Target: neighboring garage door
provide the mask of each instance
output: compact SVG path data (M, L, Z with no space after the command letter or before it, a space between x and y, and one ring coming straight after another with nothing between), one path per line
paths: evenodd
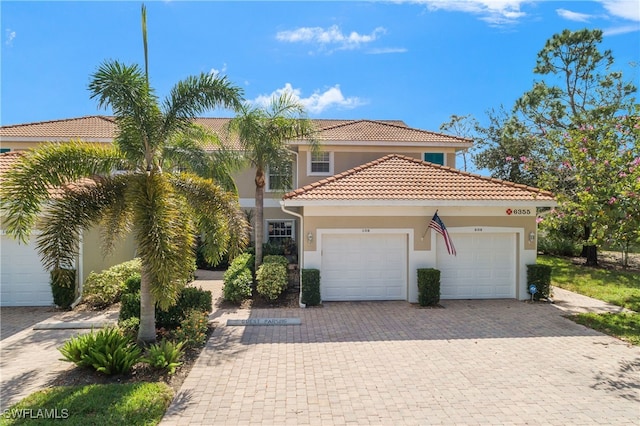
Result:
M509 233L500 233L492 234L486 233L463 234L455 233L451 235L457 252L457 256L448 255L442 236L437 235L437 267L441 272L441 299L477 299L500 298L516 298L516 235Z
M32 244L20 244L12 238L2 235L0 242L1 263L0 268L0 306L48 306L53 304L48 272L43 269L40 259L35 248Z
M407 236L402 234L323 234L322 241L321 294L323 300L328 301L400 300L407 300Z

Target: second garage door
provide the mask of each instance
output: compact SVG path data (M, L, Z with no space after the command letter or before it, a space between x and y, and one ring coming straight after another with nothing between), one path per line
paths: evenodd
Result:
M449 255L441 237L437 236L437 267L441 272L441 299L477 299L500 298L516 298L516 235L511 233L483 233L463 234L457 233L452 235L452 239L456 248L457 256Z
M321 294L324 301L390 300L407 300L407 235L400 234L324 234L322 243Z

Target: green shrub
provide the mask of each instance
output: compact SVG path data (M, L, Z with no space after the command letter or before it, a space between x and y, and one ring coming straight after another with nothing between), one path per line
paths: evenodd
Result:
M135 293L124 293L121 298L121 304L120 308L118 321L121 322L125 321L131 318L137 318L139 321L140 315L140 292Z
M79 366L90 366L84 362L85 356L88 355L90 349L95 347L96 336L92 331L91 333L79 335L72 337L67 341L64 344L59 350L63 356L62 360L74 363Z
M192 310L196 310L208 313L212 311L212 295L210 291L206 291L199 288L189 287L184 287L181 292L176 303L165 311L155 307L156 323L156 327L173 328L177 327L186 317L188 312ZM119 315L119 321L122 322L131 318L140 318L140 291L134 293L125 293L122 295L121 304Z
M204 312L196 310L193 310L188 312L178 327L174 330L173 335L174 340L183 343L185 348L191 348L201 346L206 342L206 334L208 330L208 315Z
M156 321L157 327L175 328L186 318L188 311L195 310L207 313L211 312L212 308L212 295L210 291L206 291L199 288L191 287L184 287L181 291L176 304L168 308L166 311L156 308Z
M321 303L320 284L320 271L317 269L302 269L302 303L311 306L319 305Z
M139 292L141 287L141 275L138 273L134 273L133 275L128 278L125 282L124 289L123 293L131 294L134 293Z
M140 259L135 259L111 267L99 273L91 272L84 283L83 290L83 298L85 302L92 306L100 308L110 305L119 301L122 293L125 288L125 284L126 280L135 274L140 274L141 268Z
M266 263L274 263L282 265L286 267L287 267L289 262L288 261L286 257L281 255L267 255L263 257L263 264Z
M137 340L137 337L140 323L140 319L137 317L131 317L129 318L118 322L118 326L123 334L130 337L133 340Z
M537 290L533 296L534 300L539 300L542 298L549 298L551 289L551 275L552 269L550 265L532 264L527 265L527 290L530 285L535 285Z
M175 343L163 338L159 343L151 345L148 349L147 356L141 360L154 368L167 371L170 374L174 374L177 367L181 365L179 361L183 354L184 341Z
M421 306L429 306L438 304L440 299L440 271L432 268L417 269L418 279L418 301Z
M76 288L76 271L72 269L57 268L52 270L50 274L51 280L51 286L54 304L65 310L69 310L75 298Z
M537 246L538 250L546 254L561 256L570 256L572 257L581 255L582 245L570 239L566 238L553 237L548 234L541 234Z
M224 300L231 302L235 304L240 304L244 300L251 297L252 291L253 277L249 269L244 269L235 275L233 279L229 281L225 281L223 288L223 294Z
M224 299L230 302L238 304L243 300L250 297L252 292L253 276L252 270L254 265L254 255L245 253L235 258L223 276L224 283L223 290L223 295Z
M71 339L62 346L59 350L64 355L64 360L72 362L79 366L86 366L91 367L99 372L107 375L128 373L141 357L141 350L130 337L122 334L118 328L113 327L103 329L94 334L93 331L87 335L80 336Z
M280 295L287 288L288 282L287 268L279 263L263 263L259 268L256 275L257 285L257 292L264 297L270 300L276 300Z

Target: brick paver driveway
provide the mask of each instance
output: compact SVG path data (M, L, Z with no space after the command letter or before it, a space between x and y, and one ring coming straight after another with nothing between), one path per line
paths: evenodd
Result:
M563 312L555 306L503 300L499 301L443 301L444 309L421 309L404 302L326 303L323 308L220 311L213 314L219 325L164 418L163 424L381 424L385 425L418 424L640 424L640 349L576 324L562 317ZM226 319L297 316L303 323L298 326L226 326Z

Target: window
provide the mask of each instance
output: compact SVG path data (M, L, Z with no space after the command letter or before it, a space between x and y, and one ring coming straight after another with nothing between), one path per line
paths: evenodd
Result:
M271 220L267 222L267 236L269 242L281 242L288 239L295 239L294 222L293 220Z
M445 165L444 158L445 160L444 153L425 153L423 158L424 160L425 161L440 165Z
M9 148L0 148L0 153L4 153L9 152L12 150Z
M275 167L269 167L266 174L267 176L266 191L287 191L292 189L293 177L292 163L287 163L287 165L279 168Z
M307 165L308 175L333 175L333 152L310 152L308 156L307 155L308 160Z

